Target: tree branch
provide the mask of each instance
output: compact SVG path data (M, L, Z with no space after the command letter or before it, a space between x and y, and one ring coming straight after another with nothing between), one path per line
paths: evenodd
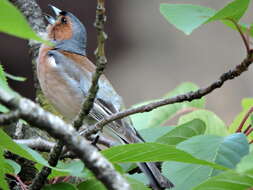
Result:
M40 107L31 101L27 99L19 97L9 94L0 88L0 103L10 108L19 110L21 118L31 124L31 126L35 126L40 129L47 131L50 135L57 139L61 139L65 143L67 147L75 153L94 174L98 180L100 180L108 189L117 190L129 190L130 188L129 184L126 181L119 173L115 171L111 163L106 160L93 146L89 144L89 142L79 135L75 129L70 125L67 124L62 120L58 117L50 113L45 111Z
M39 137L35 139L15 139L14 141L19 144L23 144L33 149L37 150L41 152L50 152L50 150L57 144L54 142L52 142L44 139L40 137ZM102 136L101 135L98 139L98 140L97 144L102 145L107 147L111 147L117 145L117 143L113 141L108 138L106 138ZM97 137L94 135L93 135L90 137L92 141L93 140ZM0 123L2 124L1 120ZM64 155L63 155L64 157L66 156Z
M55 143L53 142L48 141L43 139L39 137L40 138L32 139L20 139L14 140L15 142L19 144L23 144L33 149L35 149L42 152L49 152L55 145Z
M226 81L231 80L239 76L244 72L247 71L248 67L252 64L253 60L253 50L250 50L245 59L238 65L233 69L228 71L228 72L222 74L218 80L212 83L208 86L205 88L200 88L199 90L192 92L190 92L183 94L170 98L165 99L151 103L141 106L135 108L131 108L124 111L119 112L108 117L100 121L94 125L79 133L87 137L99 131L106 125L109 123L122 118L138 113L148 112L162 106L187 101L192 101L196 99L199 99L215 90L216 89L220 88Z

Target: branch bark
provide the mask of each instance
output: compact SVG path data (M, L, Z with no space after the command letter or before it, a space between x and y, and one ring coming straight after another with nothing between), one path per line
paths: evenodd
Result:
M39 137L38 138L30 139L18 139L16 140L14 139L15 142L19 144L23 144L31 148L37 150L41 152L50 152L50 150L57 144L54 142L52 142ZM99 144L109 148L118 144L109 139L102 136L100 136L97 141L97 144ZM90 138L93 140L95 140L97 136L93 135ZM1 119L0 122L2 125ZM62 156L66 157L65 155ZM1 114L0 116L1 118Z
M53 142L48 141L43 139L39 137L40 138L32 139L20 139L14 140L15 142L19 144L23 144L33 149L35 149L41 152L49 152L55 145L55 143Z
M43 19L43 15L42 11L39 6L36 2L35 0L10 0L23 14L26 18L27 18L28 22L34 31L42 37L45 37L46 35L46 26ZM30 40L29 43L30 52L29 52L32 58L34 75L35 84L35 88L38 89L39 89L39 85L36 75L37 77L36 70L36 64L35 64L37 56L38 56L38 52L40 45L40 43L36 41L32 40Z
M10 108L15 110L19 110L21 118L29 123L33 126L46 131L52 136L57 139L61 139L65 143L67 147L75 153L94 174L98 180L100 180L108 189L117 190L129 190L130 188L129 184L126 181L119 173L115 171L111 163L98 152L89 142L79 135L75 129L70 125L67 124L62 120L58 117L50 113L45 111L40 107L31 101L27 99L19 97L9 94L0 88L0 103Z

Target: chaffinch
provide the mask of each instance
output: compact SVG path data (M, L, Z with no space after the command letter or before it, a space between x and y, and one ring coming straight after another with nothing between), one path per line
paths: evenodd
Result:
M56 15L56 18L48 15L46 17L49 23L47 30L48 38L54 45L52 48L44 44L41 45L37 62L37 72L40 85L45 96L51 103L68 121L72 121L77 115L86 96L91 85L91 80L92 74L95 70L95 66L87 57L86 51L87 45L87 34L84 25L70 12L63 11L51 5L50 6ZM114 89L106 77L102 75L99 81L99 89L93 107L88 116L89 118L87 122L88 124L95 123L106 117L118 112L122 110L123 106L123 102L121 98ZM118 142L127 144L132 143L140 143L144 141L134 128L129 118L125 118L111 123L104 127L102 135L108 136ZM153 189L163 189L173 187L173 184L161 174L155 163L138 163L138 165L144 174L148 177L150 184Z

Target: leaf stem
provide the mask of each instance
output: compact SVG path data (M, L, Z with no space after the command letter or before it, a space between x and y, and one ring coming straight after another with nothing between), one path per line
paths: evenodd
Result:
M229 19L235 26L240 34L241 37L244 43L247 53L248 55L250 52L250 47L249 42L242 31L241 27L240 26L235 20L231 19Z
M253 111L253 107L251 107L248 111L244 117L237 130L236 131L237 133L242 131L242 129L243 127L250 115Z

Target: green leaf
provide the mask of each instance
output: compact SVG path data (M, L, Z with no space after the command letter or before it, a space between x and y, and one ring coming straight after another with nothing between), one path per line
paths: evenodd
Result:
M1 87L9 88L8 85L6 77L2 64L0 64L0 83Z
M195 190L246 190L252 187L253 185L253 178L251 178L248 176L231 171L226 172L222 173L219 175L211 178L199 185L192 189Z
M129 175L130 174L127 175L129 179L130 178L138 181L141 183L145 184L149 184L149 180L148 179L145 175L144 173L136 173Z
M232 22L225 19L232 19L237 21L243 16L249 5L250 0L235 0L225 6L225 7L218 11L213 10L213 9L196 5L186 4L160 4L160 10L161 14L166 18L166 20L172 24L178 29L182 31L187 35L191 34L193 30L194 30L204 24L214 21L219 20L226 25L232 29L237 30L237 29ZM247 24L239 23L241 27L243 32L247 31L249 27ZM250 30L250 35L253 36L253 30Z
M55 170L55 168L49 177L49 178L53 178L59 176L71 176L82 177L86 177L87 175L87 171L86 173L85 168L83 162L79 160L74 160L67 163L59 161L57 165L57 169L63 169L61 170Z
M191 108L203 108L205 104L205 98L200 99L192 101L193 102L186 102L178 103L160 107L150 112L144 113L135 114L131 116L132 122L133 120L134 125L138 130L146 128L156 127L160 126L164 123L170 119L176 114L182 110L184 109ZM172 91L171 92L164 96L164 98L169 98L192 91L198 90L199 89L195 84L187 82L180 85ZM141 105L145 104L146 103L142 103Z
M65 173L70 173L74 172L70 169L64 169L53 167L51 167L45 159L37 152L24 145L22 145L15 143L1 128L0 130L0 137L1 135L0 146L1 146L6 149L13 153L14 153L29 160L36 162L41 166L46 166L58 171Z
M87 180L77 185L78 190L106 190L105 186L99 181L95 179L91 179ZM150 190L150 188L148 188L142 183L136 180L129 177L127 177L127 179L133 190Z
M6 149L13 153L14 153L20 156L32 161L37 162L45 166L49 166L47 162L40 154L35 151L24 145L22 145L15 143L1 128L0 130L0 137L1 135L0 146L1 146Z
M134 126L138 131L144 129L148 128L150 124L151 120L150 118L152 117L153 111L148 112L140 113L139 113L131 115L130 117L132 121ZM136 107L148 104L159 100L151 100L149 101L143 102L135 105L132 107ZM154 126L157 127L159 126Z
M12 167L13 171L12 173L16 175L18 175L21 170L21 166L17 163L14 161L9 159L5 159L5 161L8 165Z
M247 174L248 176L253 177L253 153L251 153L249 154L243 158L239 164L237 165L236 170L239 173Z
M105 186L99 181L95 179L88 179L90 180L85 180L85 181L77 185L77 189L80 190L90 190L88 189L93 190L91 189L98 190L106 190Z
M166 18L166 20L172 24L178 29L182 31L187 35L191 34L193 30L197 28L203 24L211 17L215 14L215 10L209 8L196 5L186 4L161 4L160 7L160 11L162 15Z
M232 19L236 21L237 21L243 16L249 5L250 0L234 0L228 4L223 8L221 10L217 11L218 12L205 22L207 23L210 22L212 22L218 20L228 19Z
M56 184L47 185L41 190L77 190L77 189L74 185L67 183L58 183Z
M77 185L77 189L80 190L90 190L88 189L93 190L91 189L98 190L106 190L105 186L99 181L95 179L90 179L86 180ZM141 182L130 177L127 177L127 179L133 190L150 190L150 188L148 188L142 183Z
M22 82L26 80L26 78L25 77L15 76L5 72L5 76L10 79L15 81L19 81Z
M135 179L128 177L127 179L131 186L133 190L151 190L151 189L147 187L142 183Z
M9 86L7 82L7 81L4 70L2 65L0 63L0 88L1 88L8 92L13 94L14 93L10 87ZM1 5L1 1L0 3Z
M9 111L9 109L8 109L4 106L0 104L0 112L5 113Z
M0 32L2 32L22 38L27 39L32 39L41 42L49 44L50 43L42 39L38 36L36 34L31 28L24 17L17 8L8 1L6 0L1 0L0 3L0 21L1 19L0 26Z
M25 145L20 144L17 146L20 146L23 150L23 152L25 152L29 154L30 160L37 162L45 166L52 167L50 166L49 166L48 162L43 158L41 154L40 154L34 150ZM12 152L15 153L17 152Z
M249 153L251 154L246 155L240 162L236 167L236 171L238 171L240 173L252 173L253 175L253 153Z
M229 136L225 137L215 136L207 135L209 136L200 135L202 136L196 136L180 143L177 147L178 148L185 151L189 153L197 158L211 162L233 169L242 158L247 154L249 150L249 146L246 139L245 135L239 133ZM181 163L173 162L165 162L162 167L162 170L166 177L172 180L175 185L175 190L180 190L182 189L187 190L191 190L195 186L207 180L212 176L216 175L221 172L214 169L208 166L202 166L190 164Z
M73 176L85 177L84 176L84 172L83 174L84 166L84 165L82 161L80 160L74 160L68 163L64 163L64 165L60 168L65 169L66 169L70 171L70 175Z
M139 131L138 131L142 137L146 142L154 142L160 137L167 133L175 128L174 126L164 126L160 127L156 127L143 129Z
M23 147L22 147L16 143L1 129L0 130L0 137L1 135L0 146L1 146L6 149L12 152L29 160L35 161L32 156L23 149Z
M229 127L229 132L231 133L235 133L238 128L244 117L252 106L253 104L253 98L244 98L241 103L242 109L242 110L235 118ZM244 125L242 129L243 132L251 122L250 118L248 118ZM249 137L251 139L253 138L253 134L250 134Z
M5 71L4 73L4 69L1 63L0 66L0 88L4 89L6 91L11 94L14 94L15 93L9 86L7 82L6 75ZM4 106L0 104L0 112L5 113L9 111L9 109Z
M186 163L198 164L203 165L207 165L213 167L217 169L225 170L228 169L224 167L207 161L198 159L194 157L190 154L184 151L177 149L175 146L171 145L162 144L156 143L139 143L135 144L130 144L115 146L108 149L102 151L102 154L110 160L111 162L116 163L140 162L151 162L170 161L174 161Z
M178 126L169 132L158 139L157 140L158 143L162 143L171 145L175 145L181 142L190 138L191 137L199 135L204 134L204 133L206 129L205 124L203 121L196 119L193 120L188 122L184 124Z
M216 115L212 112L207 110L197 110L190 113L180 117L178 124L180 125L190 121L194 119L198 119L202 120L205 124L206 128L206 130L205 134L211 134L215 135L224 136L228 134L227 128L224 122Z
M6 164L4 156L4 151L2 147L0 145L0 187L4 190L9 190L8 184L7 183L5 179L5 173L7 173L6 170Z
M196 136L190 139L179 144L178 148L179 148L195 156L200 150L201 152L201 156L196 156L199 158L214 162L232 169L235 168L236 164L246 155L249 153L249 145L245 135L242 133L236 133L229 136L223 137L210 135L206 135ZM195 146L198 145L197 147Z

